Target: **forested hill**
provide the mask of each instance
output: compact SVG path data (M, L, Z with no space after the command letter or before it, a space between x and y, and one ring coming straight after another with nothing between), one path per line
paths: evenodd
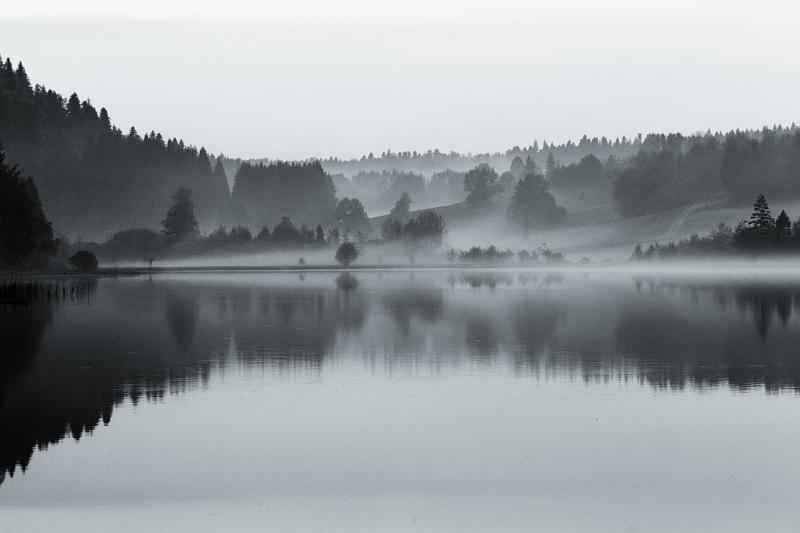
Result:
M617 159L626 159L636 154L645 144L647 139L640 136L630 139L626 137L611 139L604 137L589 137L584 135L578 142L570 141L560 144L534 141L531 145L522 147L515 146L503 152L485 153L461 153L453 151L428 150L424 152L412 151L403 151L395 152L390 149L378 154L369 153L356 158L346 159L334 157L313 160L320 162L324 170L332 175L341 174L349 178L359 174L390 172L402 172L419 174L429 178L434 174L449 170L459 172L465 172L481 164L488 164L497 169L508 169L516 156L525 159L530 156L541 168L545 165L546 159L550 155L563 164L577 163L584 157L591 154L605 161L610 155ZM228 159L224 161L228 175L233 175L241 160ZM269 164L272 160L264 158L243 161L253 164Z
M332 219L336 205L336 190L331 176L326 173L318 162L299 163L278 162L267 165L243 163L236 172L232 195L233 214L231 219L237 223L254 228L260 228L265 225L270 227L280 222L284 216L299 224L305 224L313 228L316 224L328 224Z
M156 228L170 204L170 196L181 186L191 189L200 225L209 228L216 225L225 217L230 195L223 167L211 159L205 150L186 145L179 139L166 139L159 133L151 132L142 136L133 128L126 134L113 126L105 107L99 111L87 100L81 101L74 92L68 99L41 85L32 85L22 63L14 67L10 59L0 59L0 138L9 160L19 165L22 172L34 178L46 213L56 232L70 237L101 238L123 228L138 227Z

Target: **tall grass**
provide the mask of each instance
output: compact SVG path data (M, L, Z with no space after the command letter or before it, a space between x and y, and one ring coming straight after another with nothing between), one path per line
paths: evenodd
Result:
M69 280L42 280L13 278L0 279L0 304L25 304L37 301L60 301L73 300L78 298L88 291L88 283Z

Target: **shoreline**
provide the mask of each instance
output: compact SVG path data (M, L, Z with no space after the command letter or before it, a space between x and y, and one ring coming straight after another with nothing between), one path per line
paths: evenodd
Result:
M652 274L669 275L758 277L781 275L800 276L800 260L764 260L737 261L649 262L560 263L523 265L519 264L491 265L484 264L468 265L427 264L417 265L352 265L348 267L333 265L264 265L248 266L240 265L166 266L154 267L118 266L102 267L93 272L55 271L0 271L0 279L69 278L137 277L143 275L209 273L342 273L375 272L513 272L580 273L584 274L601 273Z

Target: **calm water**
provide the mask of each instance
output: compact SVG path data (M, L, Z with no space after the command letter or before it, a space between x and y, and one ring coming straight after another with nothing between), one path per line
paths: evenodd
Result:
M800 279L613 274L452 271L382 272L192 273L97 280L79 301L0 309L0 531L603 531L783 531L800 529Z

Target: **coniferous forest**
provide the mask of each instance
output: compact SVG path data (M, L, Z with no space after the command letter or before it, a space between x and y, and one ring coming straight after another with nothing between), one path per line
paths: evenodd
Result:
M154 132L141 134L132 128L126 133L113 126L106 108L97 110L89 100L81 100L76 93L66 97L39 84L32 85L21 61L15 68L9 57L0 61L0 138L9 160L18 166L21 172L34 178L44 210L56 232L74 239L106 237L116 229L135 227L154 227L170 204L170 197L181 185L190 189L200 218L208 224L221 221L228 207L228 186L221 166L214 167L206 149L185 145L183 141Z
M182 240L168 234L162 219L178 194L191 204L194 230L181 238L204 238L208 249L214 242L267 241L270 228L296 227L299 235L275 243L337 242L341 236L358 235L361 240L377 235L381 228L402 228L403 219L394 216L370 228L369 215L386 213L401 198L416 210L463 203L469 215L503 207L510 232L554 228L570 223L570 213L558 201L561 194L597 188L606 190L621 219L656 213L711 198L723 197L729 205L745 205L759 194L786 199L800 198L800 130L795 126L688 135L655 133L615 139L582 137L577 143L534 143L526 147L515 146L503 153L386 152L345 160L333 157L292 162L265 160L245 161L220 157L153 131L142 135L133 127L126 133L113 125L108 111L72 94L68 98L31 81L23 64L0 58L0 145L4 149L5 188L9 190L4 201L27 205L28 228L39 227L41 232L28 231L30 253L5 265L41 265L42 254L59 246L54 236L67 241L93 240L113 243L118 248L134 247L136 255Z

